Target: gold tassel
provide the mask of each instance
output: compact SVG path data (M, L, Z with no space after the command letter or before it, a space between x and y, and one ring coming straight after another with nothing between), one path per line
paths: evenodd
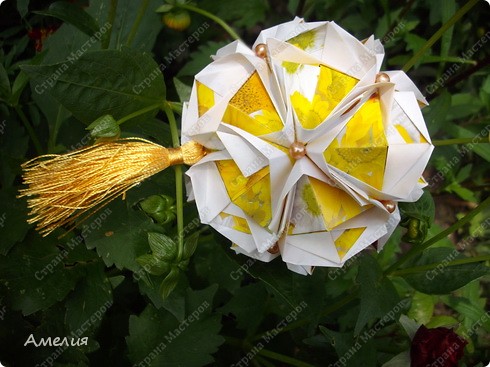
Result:
M23 164L23 181L28 187L20 191L20 197L26 197L30 211L29 223L37 223L36 229L44 236L93 209L85 218L118 196L122 195L145 179L173 165L184 164L192 165L206 155L206 150L202 145L191 141L178 148L166 148L144 139L136 138L129 138L113 141L97 143L92 146L60 155L44 155L31 160Z

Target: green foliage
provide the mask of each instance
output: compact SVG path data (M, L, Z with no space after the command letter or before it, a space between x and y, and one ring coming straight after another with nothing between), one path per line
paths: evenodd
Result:
M354 332L355 336L359 334L365 325L367 325L378 319L383 317L388 314L393 310L398 309L392 317L392 321L396 319L397 314L403 310L403 307L396 307L401 300L393 285L389 279L382 277L382 270L373 257L366 255L361 257L357 279L359 284L360 310Z
M88 124L105 115L111 115L117 120L127 117L136 111L148 109L147 113L138 116L136 122L145 120L154 116L165 97L165 86L158 66L149 55L126 49L120 50L90 51L82 55L70 64L65 62L52 65L42 65L38 66L28 65L22 66L22 70L27 73L35 84L34 91L41 93L47 90L50 94L79 120Z
M472 263L466 264L457 264L457 261L465 258L464 255L460 254L454 249L442 247L440 248L430 248L426 250L412 263L414 272L403 275L404 279L418 291L429 294L446 294L458 289L475 279L479 278L489 273L489 268L483 264L476 264ZM429 265L428 270L423 267Z
M6 290L10 304L13 310L20 310L25 315L30 315L40 310L46 309L65 298L74 288L78 278L82 275L79 267L65 268L62 262L65 252L61 251L50 241L41 241L37 235L31 235L31 237L15 246L0 264L0 277Z
M429 192L425 191L421 198L417 201L413 203L401 203L400 208L402 219L399 225L407 229L407 231L403 238L407 242L416 244L417 243L422 243L426 237L429 229L434 220L435 214L435 208L433 199Z
M174 204L174 200L172 197L164 195L152 195L140 202L139 204L142 210L156 222L160 224L166 224L171 222L176 219L176 208Z
M83 32L90 36L99 30L99 26L93 17L84 11L77 5L61 1L53 2L46 11L38 11L33 13L42 15L54 17L59 19L69 24L73 25Z
M135 365L149 358L148 366L176 365L189 366L202 366L214 361L212 355L224 341L223 337L218 334L221 326L218 315L211 315L213 299L218 287L215 285L201 291L186 290L185 302L188 307L185 314L185 319L181 322L168 313L159 311L150 304L139 316L131 316L129 322L129 335L126 339L131 360Z
M97 139L98 138L115 138L119 137L121 131L115 119L110 115L104 115L99 118L89 125L86 129L90 131L92 137Z
M342 3L329 0L309 1L161 1L106 0L33 2L20 0L1 4L0 59L0 301L0 362L7 366L35 366L51 358L55 366L203 366L207 365L302 366L408 366L410 341L419 325L456 327L456 332L469 341L461 366L484 366L490 358L490 321L487 310L490 253L489 208L472 214L488 202L490 82L488 74L489 49L476 43L489 33L490 7L481 0L424 51L428 41L466 4L452 0L395 2L370 0ZM308 21L333 20L361 40L374 33L386 47L385 69L399 69L408 64L408 73L430 102L422 111L436 148L424 176L429 184L419 202L399 204L402 221L380 254L367 250L342 268L316 268L308 278L291 272L276 260L266 264L233 252L230 242L199 221L194 203L179 205L173 169L169 169L138 185L69 231L63 228L46 237L39 236L27 221L26 199L19 199L21 164L42 153L58 154L106 139L137 136L171 147L176 132L163 112L169 106L175 109L190 98L193 77L208 64L218 49L232 41L233 28L249 46L260 30L292 19L294 15L303 15ZM73 336L88 337L87 345L69 347L57 354L56 347L23 346L31 334L39 338ZM471 220L428 248L423 244L470 213ZM58 29L38 42L39 53L27 31Z

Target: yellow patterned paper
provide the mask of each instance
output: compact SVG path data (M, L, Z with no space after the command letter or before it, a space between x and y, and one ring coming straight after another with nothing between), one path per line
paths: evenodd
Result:
M316 212L322 215L327 230L331 230L340 224L358 215L370 207L370 205L362 207L348 194L344 191L317 179L309 177L312 193L309 195L311 202L307 204L308 208L315 209ZM308 196L303 196L304 200Z
M324 153L324 156L327 163L380 190L382 189L388 148L384 128L379 97L375 96L364 103L362 107L357 111L340 134L342 140L334 139Z
M222 119L224 122L237 127L250 133L257 136L268 134L274 132L279 131L284 127L280 117L277 112L268 93L257 72L254 72L233 97L230 101L228 106Z
M200 117L208 111L215 103L213 90L209 88L205 85L197 81L196 83L197 91L198 107L198 111L199 117Z
M340 258L342 259L352 247L362 234L367 227L363 227L361 228L354 228L345 230L334 242L338 253Z
M249 177L244 177L241 172L237 164L232 160L224 160L215 162L222 178L228 194L232 202L240 208L260 225L265 228L270 222L272 213L271 206L270 177L268 166L263 168Z
M303 50L306 50L314 46L317 33L317 31L315 30L311 30L306 32L305 32L298 35L288 40L287 42Z
M233 226L232 228L239 231L244 233L251 234L251 231L249 226L245 218L240 217L236 216L226 213L223 212L219 214L222 219L230 218L232 220Z
M324 121L332 111L340 102L354 87L358 80L343 73L323 65L319 65L319 75L315 93L311 102L297 90L290 96L292 105L295 111L299 121L304 128L309 129L314 129Z

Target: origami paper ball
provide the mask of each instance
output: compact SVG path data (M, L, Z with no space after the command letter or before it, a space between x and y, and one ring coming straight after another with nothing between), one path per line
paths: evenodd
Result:
M420 109L427 101L403 71L379 72L384 53L381 43L372 36L361 42L333 22L307 22L297 19L262 31L251 49L238 40L220 49L212 62L196 75L189 103L184 105L182 143L193 140L213 151L188 170L190 199L195 199L202 223L207 223L232 241L235 251L263 261L269 261L280 256L290 269L301 274L311 273L313 266L339 267L360 251L377 241L377 249L381 249L399 222L398 201L417 201L426 183L421 176L433 149Z

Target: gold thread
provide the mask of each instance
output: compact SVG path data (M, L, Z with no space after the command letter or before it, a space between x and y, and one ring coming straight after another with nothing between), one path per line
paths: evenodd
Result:
M168 156L168 166L182 164L184 163L184 159L182 150L182 146L177 148L168 148L167 152Z
M189 142L178 148L166 148L142 138L129 138L97 143L88 147L61 155L46 155L35 158L23 164L23 181L28 187L21 190L19 197L26 197L30 211L29 223L37 223L36 228L44 237L57 228L75 220L85 213L89 212L81 221L114 199L122 195L145 179L172 165L181 164L194 164L206 155L206 148L195 142Z

